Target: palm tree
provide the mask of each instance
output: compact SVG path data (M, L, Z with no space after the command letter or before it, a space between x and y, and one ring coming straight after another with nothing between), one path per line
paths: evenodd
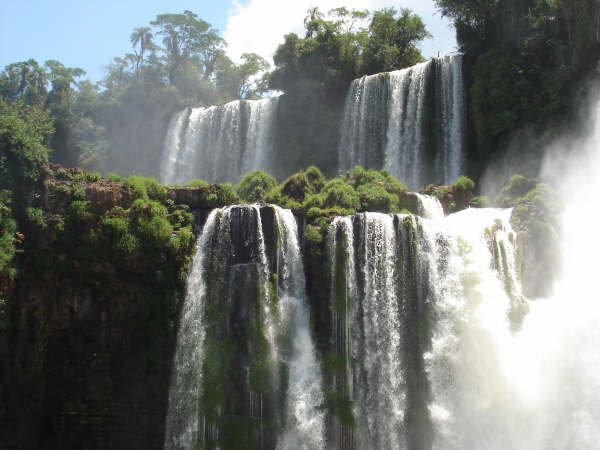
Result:
M149 27L139 27L134 29L134 30L130 37L131 42L137 57L137 58L135 71L139 78L139 69L140 65L143 61L145 51L153 49L154 45L153 40L153 35ZM135 49L139 44L139 53Z

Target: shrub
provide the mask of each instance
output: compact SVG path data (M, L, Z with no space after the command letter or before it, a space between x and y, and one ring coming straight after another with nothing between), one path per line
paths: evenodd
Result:
M90 202L82 200L74 200L69 206L67 213L68 217L73 221L77 223L77 222L81 222L86 220L89 218L89 214L88 209Z
M74 183L87 183L100 181L102 179L102 175L98 172L90 172L81 170L76 172L70 177Z
M127 216L106 216L106 215L102 218L101 223L103 230L103 234L108 237L114 239L119 239L123 235L128 232L129 228L129 221Z
M345 180L356 188L365 185L378 185L382 187L387 191L391 193L398 194L403 193L407 191L407 187L402 183L388 173L387 171L383 170L365 169L361 166L357 166L345 175Z
M28 221L37 227L44 230L47 226L44 212L41 208L31 207L26 207L26 216Z
M305 229L305 239L307 244L312 246L321 244L323 240L323 237L321 233L319 228L315 226L308 224Z
M194 240L194 237L191 226L187 226L182 228L181 228L175 233L171 237L169 241L169 247L173 253L178 253L183 250L189 248Z
M500 190L500 198L499 203L501 207L513 207L529 192L536 188L539 182L534 179L529 179L520 174L516 174L511 177L507 185Z
M244 176L236 187L236 191L241 200L248 202L259 202L264 200L266 193L273 189L277 186L277 182L275 178L261 170L256 170L248 173Z
M3 272L11 261L15 253L15 243L14 239L16 230L16 223L12 216L12 212L10 206L10 192L5 190L0 192L0 272Z
M475 186L475 184L473 180L472 180L468 177L464 176L460 176L454 184L454 189L460 192L468 192L473 190Z
M210 185L211 184L201 179L194 179L185 184L186 187L209 187Z
M363 185L358 188L358 192L360 200L360 210L363 211L391 212L399 210L398 209L399 200L397 195L389 193L382 186L376 185Z
M217 198L219 205L226 205L235 203L239 201L239 199L231 183L225 183L218 185L217 194Z
M138 219L135 223L135 233L142 239L142 243L153 247L157 246L161 247L167 245L173 232L173 227L165 217L159 216L158 215L147 219L145 218Z
M116 173L112 172L109 172L107 176L108 180L112 182L124 183L125 182L125 178Z
M136 196L139 198L154 200L165 202L167 198L167 189L157 181L152 178L143 177L134 175L129 177L124 181L124 185L135 192Z
M274 203L286 208L296 208L300 206L308 196L319 192L325 186L325 178L317 167L311 166L305 170L292 175L282 183L280 187L273 189L266 195L265 200L270 203Z
M166 217L167 213L167 208L157 201L145 199L136 199L132 205L131 210L131 216L133 220L141 218L149 219L155 216Z
M322 192L324 199L324 206L329 208L336 207L340 207L348 209L358 209L360 206L359 196L352 186L347 184L342 179L333 179L327 183Z

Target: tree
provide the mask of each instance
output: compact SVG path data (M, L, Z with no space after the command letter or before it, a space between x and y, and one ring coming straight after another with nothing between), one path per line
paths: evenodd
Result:
M312 8L308 13L304 21L306 30L305 38L301 38L294 33L289 34L284 37L284 43L279 46L274 56L275 68L270 77L270 88L286 91L292 90L300 86L319 86L327 95L340 96L350 81L357 76L361 47L359 40L360 33L344 31L345 20L349 17L339 17L334 10L330 16L325 17L317 8Z
M56 60L48 60L45 65L52 88L47 97L45 106L54 119L55 133L52 138L51 146L54 150L52 156L54 161L69 167L77 166L79 159L79 152L73 141L73 132L77 125L79 117L74 110L77 94L74 88L77 84L77 79L85 75L85 71L79 68L69 68Z
M457 30L457 39L468 63L466 73L470 83L469 95L471 118L477 138L477 146L481 154L487 157L501 147L503 140L517 128L529 125L544 127L562 119L567 114L573 94L579 83L594 67L600 54L600 1L591 0L435 0L442 14L453 19Z
M30 199L20 196L32 188L39 179L42 167L48 160L48 149L46 145L53 131L52 122L48 114L39 107L26 105L21 100L10 104L0 98L0 190L4 189L14 191L18 197L14 207L24 209L23 203Z
M155 20L150 23L158 28L157 33L163 36L163 43L165 47L166 60L170 83L174 84L177 73L186 62L196 62L204 79L209 79L213 74L216 62L221 54L225 42L209 24L187 9L183 14L162 14L157 16Z
M11 64L5 67L4 71L0 75L0 96L9 102L21 100L28 105L42 106L46 99L47 93L47 75L45 70L34 59Z
M136 75L139 80L140 74L140 64L142 64L144 60L144 55L146 51L150 51L154 49L153 35L149 27L139 27L134 29L133 33L131 34L130 39L131 43L134 48L136 56L136 65L135 69ZM139 44L139 52L135 49Z
M401 10L399 14L392 8L375 11L368 27L363 26L370 14L363 10L349 10L343 7L330 10L326 16L317 8L309 9L304 21L306 32L304 39L293 33L285 36L284 43L279 46L274 56L275 68L270 78L271 88L287 91L301 85L321 86L328 95L339 96L344 95L349 82L362 74L404 68L422 60L421 54L416 46L418 42L429 36L421 19L407 9Z
M254 53L245 53L241 56L242 62L238 65L234 64L228 57L224 56L217 62L216 77L217 85L224 95L231 98L247 98L251 97L263 89L262 80L259 75L269 69L270 65L266 60L259 55Z
M401 9L399 15L394 8L387 8L375 12L370 23L368 39L363 58L363 72L369 74L398 69L410 66L424 60L416 44L427 37L431 37L420 17L414 14L410 10L405 8Z

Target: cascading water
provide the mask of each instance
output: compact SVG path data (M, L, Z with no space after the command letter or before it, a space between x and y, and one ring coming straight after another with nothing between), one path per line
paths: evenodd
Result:
M386 140L384 151L384 168L412 188L416 188L422 185L422 180L426 178L424 172L427 168L425 161L425 123L427 88L428 78L431 78L432 62L426 62L404 70L389 73L389 79L388 122Z
M357 165L373 168L383 168L415 190L427 183L452 183L463 169L465 129L464 91L462 75L462 55L439 57L403 70L362 77L352 82L347 96L338 152L339 166L340 171L348 170Z
M366 213L333 218L326 241L330 286L320 322L331 326L322 345L325 390L311 337L297 227L292 213L275 207L239 206L212 211L204 227L188 285L188 295L184 305L169 402L166 448L276 448L287 450L298 448L448 450L494 450L595 449L600 439L600 305L595 294L596 259L600 249L594 206L600 192L600 155L600 102L596 103L593 133L577 143L579 168L557 163L564 178L565 210L562 216L563 271L550 298L525 299L519 278L519 237L511 225L512 209L469 209L446 216L435 198L417 195L419 215Z
M289 379L285 407L286 421L282 438L278 443L277 448L283 450L320 449L324 448L324 414L321 410L324 400L321 382L321 375L317 361L310 331L309 311L306 300L304 272L298 238L296 221L291 211L276 207L276 214L279 231L279 244L281 251L281 260L279 284L279 306L281 313L281 332L288 331L287 341L288 367Z
M439 219L444 217L444 212L442 206L440 202L437 198L432 196L415 193L418 201L417 208L418 206L418 215L424 218L431 219Z
M204 108L193 108L175 113L170 123L165 140L160 173L161 181L168 184L183 183L197 177L212 182L237 181L245 173L254 169L270 169L269 164L273 147L276 111L279 100L275 97L258 100L242 100L230 102L224 105Z
M453 183L461 174L465 161L464 151L466 144L466 97L462 72L462 55L455 55L438 59L436 67L438 80L436 94L436 116L439 122L438 144L435 160L435 176L445 184Z
M187 284L186 300L183 306L178 334L174 366L169 395L169 404L166 425L165 449L184 449L192 448L199 440L199 423L200 413L199 409L200 389L202 383L201 372L203 355L202 351L204 339L203 314L203 298L206 292L206 288L203 271L210 248L210 240L214 233L218 211L214 210L208 218L201 236L196 247L196 254Z
M597 216L594 205L600 192L600 183L597 176L600 171L600 100L592 110L593 126L590 134L573 145L578 151L568 152L563 142L560 146L561 154L570 154L570 160L548 164L546 177L554 182L561 177L565 209L562 213L562 275L556 280L554 292L550 297L527 301L529 311L516 331L510 322L522 314L515 314L523 303L519 283L515 276L514 249L506 211L485 212L467 210L450 217L446 228L453 234L456 247L449 255L446 274L437 280L436 310L432 351L426 355L433 394L431 406L436 432L434 449L578 449L589 450L597 448L600 436L600 309L595 291L596 261L600 246L595 224ZM487 239L475 239L474 230L495 217L493 228L487 227ZM490 256L485 246L491 247L498 262L490 265ZM489 241L490 231L495 231L496 239ZM460 287L459 292L452 292L451 285Z
M328 388L335 393L337 407L333 409L331 447L340 449L389 448L458 450L491 450L596 449L600 438L600 308L595 290L596 260L600 250L594 205L600 190L597 174L600 169L600 101L594 110L595 124L591 135L577 142L577 164L555 163L548 176L555 180L559 170L564 178L563 249L563 273L556 282L553 296L529 300L523 297L518 271L517 233L511 228L511 209L468 209L445 217L436 212L425 217L369 214L336 218L329 229L328 244L332 273L331 296L332 350L337 362L327 378ZM422 212L437 210L426 206L431 199L421 198ZM390 398L380 402L384 391Z
M351 409L333 411L336 432L332 440L333 448L480 449L547 448L542 445L533 445L527 430L538 411L528 411L519 402L519 385L523 380L510 377L512 371L519 370L512 358L521 351L518 344L527 327L527 318L520 332L514 323L522 320L524 302L515 268L515 235L510 226L511 210L469 209L446 217L436 214L430 219L407 215L364 214L353 217L336 218L330 227L329 242L332 268L332 349L339 361L329 386Z
M343 449L383 449L418 448L427 432L427 422L420 411L423 398L426 394L422 381L424 377L422 364L415 357L424 344L409 324L424 320L424 305L429 302L427 260L415 263L417 256L426 253L426 241L420 237L417 219L410 215L388 215L376 213L366 213L353 217L335 218L329 230L329 250L332 260L332 288L331 307L332 339L331 347L337 361L330 380L332 390L337 398L332 423L333 428L332 447Z
M317 362L311 335L296 221L291 212L279 208L250 205L229 207L213 211L208 218L198 242L197 252L188 282L188 293L183 307L170 392L165 447L169 449L210 448L241 448L318 449L324 446L324 416L321 409L323 402L320 368Z

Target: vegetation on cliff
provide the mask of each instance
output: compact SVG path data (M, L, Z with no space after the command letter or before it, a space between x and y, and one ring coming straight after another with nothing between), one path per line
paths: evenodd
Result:
M482 2L470 0L435 0L442 13L454 20L460 47L467 57L467 81L469 90L470 116L475 134L475 146L484 161L500 148L511 133L527 125L533 125L539 129L564 121L568 116L572 98L579 84L595 66L600 55L600 3L594 0L573 1L569 0L516 0L497 2Z

